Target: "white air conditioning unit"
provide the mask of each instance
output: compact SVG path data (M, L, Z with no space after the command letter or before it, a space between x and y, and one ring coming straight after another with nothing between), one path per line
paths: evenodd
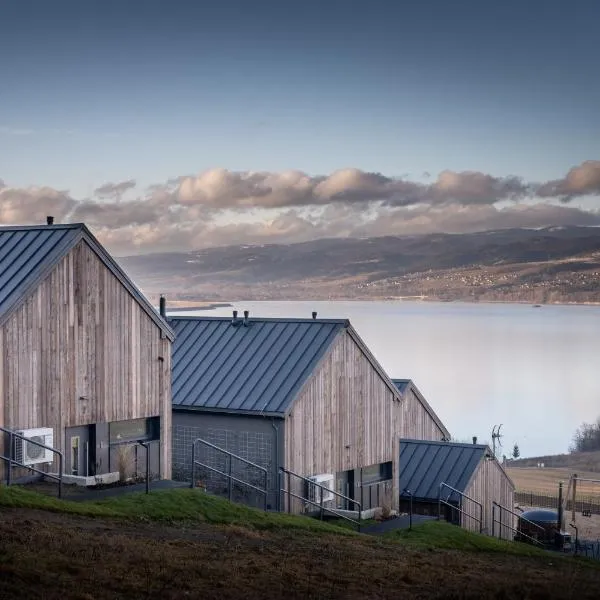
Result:
M309 480L307 494L307 499L318 504L321 504L321 494L323 494L323 502L329 502L334 500L334 496L333 492L334 488L335 478L333 474L321 474L306 478Z
M15 457L17 461L24 465L32 465L46 463L52 463L54 458L54 453L49 450L36 444L43 444L46 446L53 447L53 428L37 428L17 431L16 433L28 439L15 438Z

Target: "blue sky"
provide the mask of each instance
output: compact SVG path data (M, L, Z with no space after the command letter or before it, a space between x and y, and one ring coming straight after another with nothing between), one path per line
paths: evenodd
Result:
M498 176L517 175L531 182L562 178L570 168L600 155L600 44L597 33L600 3L591 0L465 1L426 0L419 2L331 1L133 1L0 0L0 177L11 187L45 185L84 199L103 183L135 179L138 188L217 167L238 171L280 171L295 168L316 176L349 167L422 181L445 170L473 170Z

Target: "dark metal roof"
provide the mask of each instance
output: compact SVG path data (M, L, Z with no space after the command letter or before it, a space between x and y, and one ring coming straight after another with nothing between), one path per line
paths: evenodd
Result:
M12 312L54 268L58 263L80 240L84 240L96 253L102 261L121 282L167 336L172 340L174 334L159 314L114 260L95 238L84 224L70 224L66 225L22 226L0 226L0 323L4 322Z
M400 393L404 396L408 390L412 389L417 399L439 428L444 434L447 440L451 438L451 434L437 415L431 406L426 400L423 395L411 379L391 379Z
M400 444L400 491L407 489L413 493L415 498L437 500L439 493L439 485L443 482L461 492L465 491L478 466L489 450L488 446L459 443L415 440L409 440L401 439Z
M286 416L303 383L307 380L338 334L350 325L346 320L280 319L250 318L247 326L240 324L233 326L231 318L206 317L173 317L168 319L176 334L172 359L172 400L175 408L211 410L215 411Z

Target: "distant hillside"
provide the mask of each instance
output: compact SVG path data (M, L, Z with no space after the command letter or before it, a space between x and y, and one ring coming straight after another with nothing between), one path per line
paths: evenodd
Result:
M444 234L360 239L327 239L291 245L232 246L188 252L122 257L120 263L149 296L153 297L165 292L171 299L220 301L243 298L250 300L276 299L377 299L407 297L442 300L600 303L600 228L561 227L538 230L516 229L457 235Z
M583 471L588 471L600 473L600 451L594 452L586 452L545 456L535 457L513 460L509 461L510 468L529 467L534 467L543 462L546 468L569 468L572 472Z

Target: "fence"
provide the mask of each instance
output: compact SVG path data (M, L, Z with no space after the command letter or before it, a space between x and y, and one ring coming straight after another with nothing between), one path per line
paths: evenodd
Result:
M558 496L554 496L549 494L542 494L535 492L522 491L520 492L515 492L515 502L527 506L532 507L553 509L557 510L559 501ZM575 503L575 508L576 512L594 514L600 515L600 497L588 497L582 496L581 499L577 499ZM572 498L567 498L565 502L565 507L567 511L573 511L573 503Z

